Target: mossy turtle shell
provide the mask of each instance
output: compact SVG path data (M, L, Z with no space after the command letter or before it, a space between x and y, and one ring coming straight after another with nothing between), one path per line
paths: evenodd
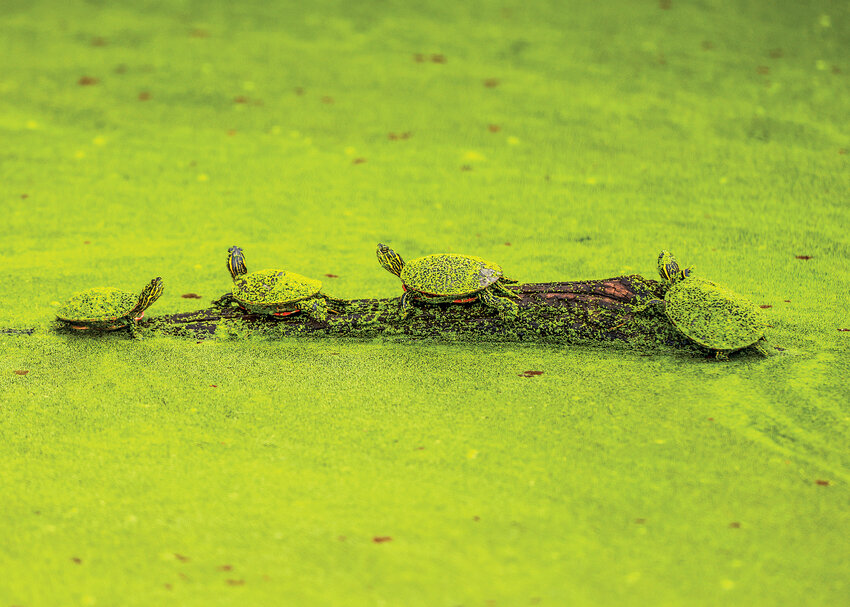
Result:
M502 269L498 265L478 257L455 254L436 254L419 258L406 262L399 277L407 289L430 295L450 296L471 294L480 291L497 282L502 276Z
M677 328L688 337L703 346L718 350L737 350L753 344L764 335L765 323L760 310L750 301L713 282L694 277L690 277L676 283L665 295L665 308L667 315Z
M322 285L321 281L314 280L293 272L271 269L254 272L240 277L235 281L232 295L238 301L250 304L273 305L284 304L309 298L318 294Z
M140 295L109 287L101 287L74 294L67 303L57 311L57 316L60 320L80 322L98 322L115 320L128 315L138 303Z

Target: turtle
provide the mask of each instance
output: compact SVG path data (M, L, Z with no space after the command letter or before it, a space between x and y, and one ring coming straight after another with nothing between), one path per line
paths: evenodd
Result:
M768 356L773 354L764 335L766 323L761 312L754 303L720 285L693 275L693 268L682 269L673 255L668 250L662 250L658 257L657 266L660 277L667 289L663 300L652 300L647 303L662 305L666 316L680 332L697 344L713 351L717 359L726 359L730 353L752 346L763 355Z
M237 246L233 246L228 249L227 267L234 281L233 291L212 303L222 306L234 303L247 310L254 313L283 317L300 312L317 321L326 321L328 312L336 312L328 308L329 298L320 292L322 286L321 282L290 271L275 269L262 270L249 273L245 265L243 250Z
M100 287L77 293L70 298L57 312L57 321L75 330L99 329L109 331L128 327L133 337L139 337L137 323L144 315L144 311L160 297L163 291L162 277L156 277L138 294L125 291L110 287Z
M465 303L477 300L497 311L503 320L517 317L519 308L510 298L520 299L516 294L506 288L503 284L513 282L504 277L501 266L478 257L456 254L435 254L417 258L405 263L400 255L384 244L378 244L377 255L380 264L387 270L401 279L404 291L400 303L401 318L406 318L410 312L414 300L432 304L441 303Z

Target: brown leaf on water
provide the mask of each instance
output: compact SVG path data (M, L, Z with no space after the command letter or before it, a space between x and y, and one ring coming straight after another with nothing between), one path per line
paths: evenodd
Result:
M393 540L390 536L375 536L372 541L375 543L383 543L388 542Z
M29 370L19 369L21 370L15 370L14 373L21 376L25 375L29 373Z

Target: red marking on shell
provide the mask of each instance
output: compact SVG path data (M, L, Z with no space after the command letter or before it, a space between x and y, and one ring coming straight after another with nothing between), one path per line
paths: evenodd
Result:
M478 298L476 297L471 297L469 298L453 300L452 302L455 303L466 303L474 301Z
M283 311L281 312L277 312L272 315L279 317L283 317L294 314L298 311Z

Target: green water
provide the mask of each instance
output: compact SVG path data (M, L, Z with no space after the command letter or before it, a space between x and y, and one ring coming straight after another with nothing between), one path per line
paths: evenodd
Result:
M850 224L847 117L850 113L850 10L845 2L618 1L600 2L171 2L5 2L0 13L0 328L37 328L33 335L0 336L0 605L403 605L407 606L838 605L849 591L850 414L847 363ZM228 246L241 245L250 271L276 266L323 280L325 293L341 298L398 296L400 281L377 264L375 244L385 242L408 259L444 251L492 259L520 282L592 279L631 273L654 277L657 252L665 247L703 275L765 306L770 339L787 350L769 359L743 355L722 363L680 351L647 355L597 346L333 340L189 340L150 335L133 342L123 331L99 337L54 334L49 322L70 294L98 285L138 292L153 277L162 275L166 290L147 315L196 310L231 287L225 263Z

